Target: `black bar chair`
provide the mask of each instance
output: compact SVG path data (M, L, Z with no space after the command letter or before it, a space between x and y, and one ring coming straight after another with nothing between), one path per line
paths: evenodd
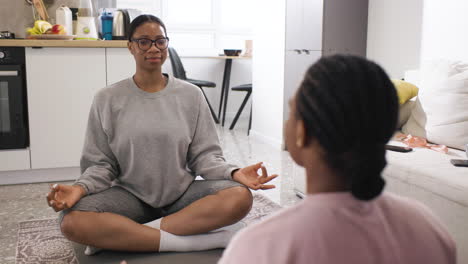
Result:
M219 124L219 121L202 87L214 88L217 85L213 82L200 80L198 80L187 78L185 70L180 58L177 53L175 49L171 47L168 48L173 73L173 76L179 79L184 80L195 85L199 87L203 94L208 105L213 118L215 122L215 123Z
M239 109L236 114L235 118L231 124L229 129L232 130L235 126L247 102L251 95L252 91L252 84L245 84L237 86L231 88L232 91L237 91L246 92L246 95ZM252 108L251 106L250 113L248 131L248 136L251 128L252 112Z

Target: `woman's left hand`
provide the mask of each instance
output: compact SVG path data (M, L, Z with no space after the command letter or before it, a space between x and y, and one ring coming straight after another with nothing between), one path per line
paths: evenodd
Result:
M262 189L263 190L275 188L275 185L264 185L269 182L279 175L275 174L270 176L269 177L266 169L260 161L259 163L245 167L234 172L232 179L254 190ZM262 175L260 175L256 172L261 168L262 170Z

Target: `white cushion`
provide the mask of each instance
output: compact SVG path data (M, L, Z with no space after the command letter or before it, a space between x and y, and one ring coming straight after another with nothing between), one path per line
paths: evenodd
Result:
M467 176L468 168L462 167L456 167L450 163L450 159L462 159L466 158L465 153L462 151L450 148L448 153L446 154L423 148L413 148L413 152L403 153L391 151L386 151L386 158L388 163L383 172L384 177L390 177L397 178L403 181L422 188L463 205L468 207L468 178ZM389 145L407 146L398 141L390 140Z
M468 168L454 166L450 163L450 159L461 159L466 158L465 153L462 151L449 148L448 155L431 150L422 148L414 148L412 152L406 153L387 151L386 155L388 164L383 173L386 180L386 191L393 192L405 196L416 199L428 206L438 217L451 234L457 245L457 255L458 263L468 263L468 220L468 178L467 176ZM405 145L400 142L391 141L390 144L395 145Z
M404 133L427 138L428 141L438 144L442 144L459 149L463 149L468 142L468 64L445 60L437 60L424 63L421 68L420 75L419 94L408 122L404 125L402 129Z

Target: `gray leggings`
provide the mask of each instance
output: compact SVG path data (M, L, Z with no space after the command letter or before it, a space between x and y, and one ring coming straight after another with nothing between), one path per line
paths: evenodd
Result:
M109 212L121 215L129 218L139 223L145 223L174 213L184 208L195 201L224 189L241 186L246 187L238 182L227 180L195 180L188 188L182 196L172 203L161 208L154 208L144 202L123 188L118 186L114 186L102 192L83 197L80 201L71 208L60 212L59 219L60 224L65 215L71 211Z

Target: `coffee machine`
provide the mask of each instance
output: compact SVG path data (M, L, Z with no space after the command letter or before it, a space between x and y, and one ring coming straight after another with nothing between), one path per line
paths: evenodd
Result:
M113 24L112 35L112 39L115 40L126 40L128 37L128 32L130 25L130 24L137 16L141 15L141 11L137 9L119 9L114 12Z

